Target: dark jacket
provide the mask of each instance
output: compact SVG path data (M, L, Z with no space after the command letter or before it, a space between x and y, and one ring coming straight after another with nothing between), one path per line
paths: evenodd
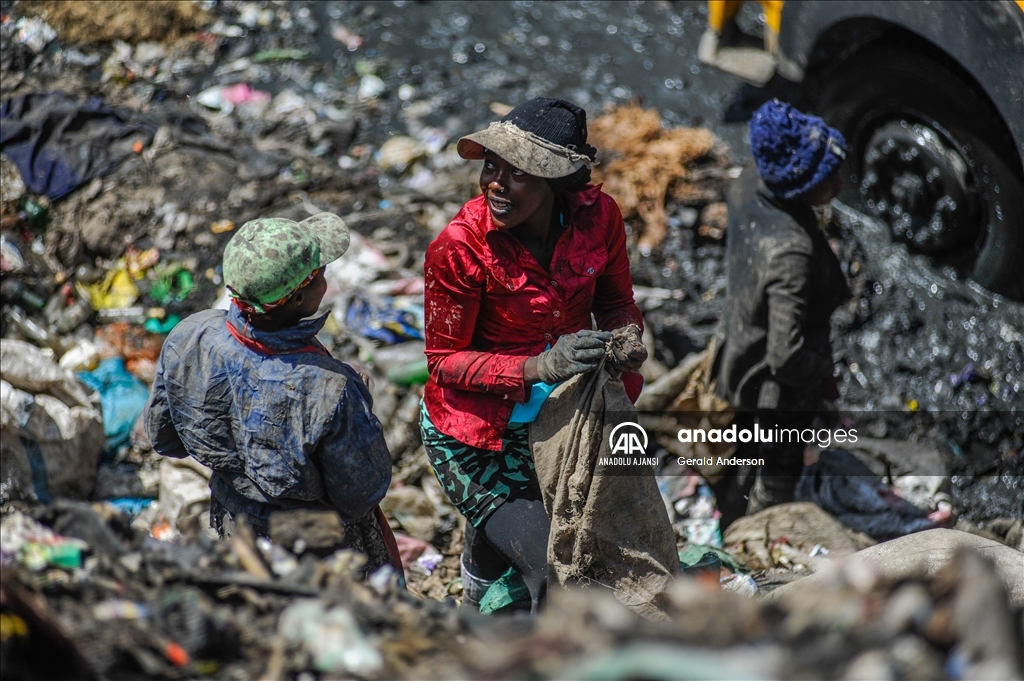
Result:
M261 331L247 325L235 306L228 311L208 310L188 317L168 335L161 354L146 417L146 429L155 450L163 456L180 457L190 455L214 471L210 483L212 496L232 514L245 513L251 520L265 525L271 511L298 508L334 508L348 524L371 513L385 494L391 480L391 459L379 421L371 410L371 395L353 368L327 354L315 339L327 315L278 332ZM236 335L254 347L245 347Z
M812 209L804 203L779 200L766 188L754 168L749 166L733 184L728 194L727 275L727 303L719 333L725 336L717 361L718 394L739 409L815 409L820 403L825 385L833 369L829 338L831 313L850 295L846 280Z

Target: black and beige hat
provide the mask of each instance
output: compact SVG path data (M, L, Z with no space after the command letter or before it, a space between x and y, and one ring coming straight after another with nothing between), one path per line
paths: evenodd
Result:
M581 108L563 99L538 98L519 105L498 122L492 123L485 129L461 138L456 147L461 158L476 160L483 158L485 150L489 150L526 173L548 179L566 177L585 167L589 169L594 165L595 150L587 144L586 112Z

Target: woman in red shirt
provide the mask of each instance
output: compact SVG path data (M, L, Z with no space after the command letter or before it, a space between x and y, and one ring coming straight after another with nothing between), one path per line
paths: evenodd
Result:
M614 199L588 183L597 150L587 144L586 112L563 99L536 99L520 105L496 124L459 140L458 152L465 159L482 160L481 195L468 202L429 247L425 261L426 353L430 370L421 416L423 438L431 464L448 498L467 518L466 546L462 558L464 601L476 605L490 584L512 566L523 576L535 612L545 596L548 519L542 503L529 446L528 423L554 385L597 367L614 332L632 334L641 348L642 315L634 302L623 220ZM622 380L634 401L643 383L638 374L626 373ZM646 358L644 350L621 368L635 371Z

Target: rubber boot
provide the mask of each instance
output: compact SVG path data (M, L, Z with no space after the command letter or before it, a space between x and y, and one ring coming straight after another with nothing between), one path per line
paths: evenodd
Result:
M460 557L461 573L461 577L463 588L462 602L461 607L468 608L478 611L482 599L490 587L497 580L486 580L472 574L467 568L465 564L464 557Z

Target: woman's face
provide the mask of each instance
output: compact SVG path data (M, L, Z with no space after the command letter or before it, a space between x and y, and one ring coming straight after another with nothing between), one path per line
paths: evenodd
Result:
M550 215L538 215L539 210L553 199L553 192L546 180L540 177L527 174L490 151L485 151L483 167L480 178L481 189L487 201L493 223L500 230L507 230L516 227L533 218L543 219L545 225L550 219Z

